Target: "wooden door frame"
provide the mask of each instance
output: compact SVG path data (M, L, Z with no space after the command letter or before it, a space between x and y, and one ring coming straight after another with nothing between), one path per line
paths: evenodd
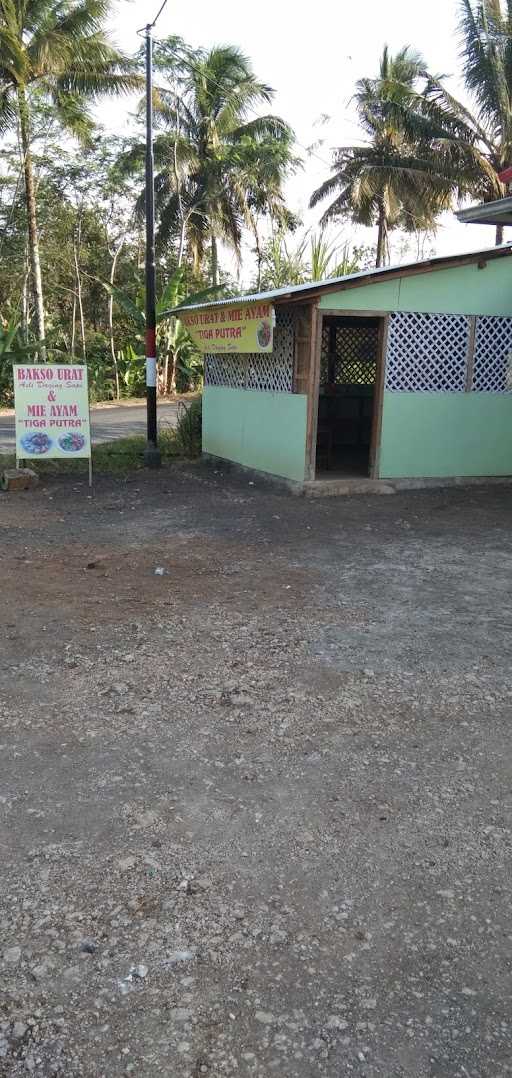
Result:
M369 477L375 479L379 477L379 464L385 377L386 356L389 318L389 312L383 311L365 310L321 309L317 306L312 306L311 356L308 401L308 413L306 451L306 479L316 479L316 458L322 335L323 321L325 317L351 318L362 317L376 319L379 323L375 388L373 403L372 426L369 450Z
M306 480L314 480L316 476L316 460L319 395L323 312L319 309L318 304L311 304L309 377L307 399L307 423L306 430L305 475Z

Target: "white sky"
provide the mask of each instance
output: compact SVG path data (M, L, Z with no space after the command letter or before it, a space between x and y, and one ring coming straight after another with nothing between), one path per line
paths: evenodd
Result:
M305 156L304 168L291 182L288 189L289 206L303 217L307 226L314 225L322 212L320 207L312 213L306 209L311 192L329 175L330 147L361 142L361 136L350 100L356 79L377 74L380 54L386 42L394 52L407 43L421 50L431 71L451 76L450 87L457 95L465 96L456 74L461 70L457 55L456 17L458 0L430 0L424 5L415 0L365 0L355 4L346 0L323 0L305 5L297 0L259 0L253 5L243 0L169 0L155 32L160 38L177 33L192 45L237 44L251 59L257 76L277 91L272 109L291 124L302 147L307 147L322 137L325 144L315 152L324 160ZM434 243L436 253L442 254L492 246L495 232L491 226L461 225L450 215L445 216ZM112 31L117 43L130 53L138 46L136 31L156 14L161 0L118 0ZM120 132L122 105L109 102L102 109L101 121ZM334 231L364 244L375 239L372 231L360 229L356 232L347 224ZM319 127L318 122L323 113L332 117L328 125ZM396 244L392 243L392 261L397 259Z

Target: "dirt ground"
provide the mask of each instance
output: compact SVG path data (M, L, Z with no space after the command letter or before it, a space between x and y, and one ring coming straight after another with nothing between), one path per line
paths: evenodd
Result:
M99 479L92 499L85 484L58 479L32 493L0 495L2 630L0 677L0 1075L83 1076L289 1078L499 1078L512 1074L511 761L512 497L508 487L310 501L209 471L199 464L123 480Z

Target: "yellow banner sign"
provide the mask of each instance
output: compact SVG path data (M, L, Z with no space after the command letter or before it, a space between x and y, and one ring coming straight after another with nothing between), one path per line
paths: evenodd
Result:
M274 310L270 304L260 303L239 303L211 308L179 313L179 317L199 350L204 354L272 352L273 344Z
M91 453L87 369L84 365L67 365L39 364L35 365L17 365L13 366L14 378L16 437L16 455L18 459L53 458L89 458Z

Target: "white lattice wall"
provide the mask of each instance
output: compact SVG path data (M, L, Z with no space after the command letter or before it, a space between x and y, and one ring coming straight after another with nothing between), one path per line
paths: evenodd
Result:
M390 315L386 371L386 389L396 391L464 391L469 338L469 320L463 315L408 313L397 312Z
M209 354L205 356L205 384L217 386L227 386L233 388L245 388L246 378L246 357L241 355L226 356L220 355Z
M205 384L272 392L292 392L294 359L296 316L295 312L277 308L272 353L252 353L244 355L213 355L209 354L205 356Z
M512 318L493 316L476 316L395 312L390 316L386 368L386 389L393 391L449 391L512 392ZM474 339L471 333L474 321Z
M476 321L475 342L473 368L472 389L477 391L498 392L510 392L512 388L510 381L510 364L512 349L512 318L492 316L479 316Z

